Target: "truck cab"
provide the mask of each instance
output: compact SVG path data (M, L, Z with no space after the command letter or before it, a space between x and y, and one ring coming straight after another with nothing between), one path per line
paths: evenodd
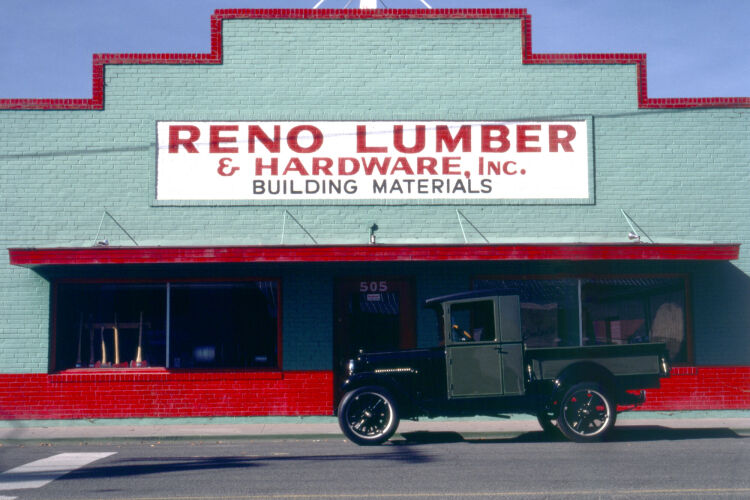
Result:
M470 297L462 296L456 299L433 299L427 304L436 303L441 308L443 317L450 319L444 325L447 397L451 399L497 396L521 395L525 393L523 362L524 346L521 335L519 296L488 296Z

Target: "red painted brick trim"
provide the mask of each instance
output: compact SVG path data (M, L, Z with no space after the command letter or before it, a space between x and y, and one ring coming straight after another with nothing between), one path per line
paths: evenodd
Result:
M140 370L69 372L54 374L16 374L0 375L0 420L156 417L261 416L331 415L333 407L333 374L329 371L241 372L183 372L154 369Z
M670 378L662 379L660 389L646 391L646 403L637 409L647 411L700 410L750 410L750 367L733 366L735 367L673 367Z
M532 53L531 30L531 17L525 9L384 9L370 10L348 9L217 9L211 17L211 53L116 54L94 54L93 59L93 82L92 99L0 99L0 109L31 110L72 110L76 109L101 110L104 104L104 64L222 64L222 21L226 19L462 19L520 19L522 32L523 64L636 64L637 70L638 107L644 109L685 108L720 108L724 107L743 108L750 107L750 97L714 98L647 98L646 54L536 54Z
M47 265L205 263L271 262L359 262L440 261L560 260L568 261L607 260L736 260L739 255L739 244L715 245L589 244L550 245L455 245L445 246L423 245L384 245L352 246L348 245L207 247L105 247L8 249L10 264L29 267Z
M333 409L333 372L326 371L248 372L183 372L160 369L143 370L73 371L56 374L0 374L0 420L159 417L264 416L332 415ZM647 391L647 403L638 409L654 411L705 410L750 410L750 367L696 367L674 368L671 378L662 380L662 388Z

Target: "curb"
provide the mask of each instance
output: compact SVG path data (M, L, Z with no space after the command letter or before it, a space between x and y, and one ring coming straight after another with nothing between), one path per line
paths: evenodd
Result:
M11 443L26 441L153 441L271 439L319 439L344 438L334 417L314 417L308 420L299 417L277 418L259 422L249 419L180 423L146 424L139 421L131 422L126 425L119 421L115 425L111 423L83 421L59 421L54 425L46 425L33 421L16 422L10 421L0 422L0 442ZM509 419L469 418L402 421L397 435L411 434L418 435L437 434L470 437L502 436L506 437L542 431L535 418L528 416L515 416ZM745 434L750 433L750 412L726 412L688 416L680 414L652 415L636 415L625 413L618 419L617 428L629 432L665 429L675 431L694 431L716 429Z

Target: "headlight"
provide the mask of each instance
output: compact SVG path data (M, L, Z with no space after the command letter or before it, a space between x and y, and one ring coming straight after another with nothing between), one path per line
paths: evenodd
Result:
M347 370L350 375L354 372L355 366L355 361L352 359L350 359L347 366Z

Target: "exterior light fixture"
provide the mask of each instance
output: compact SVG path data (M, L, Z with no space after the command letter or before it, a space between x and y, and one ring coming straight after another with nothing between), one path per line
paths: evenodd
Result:
M376 244L376 238L375 233L379 228L377 224L373 222L373 225L369 228L370 232L370 236L369 241L372 245Z

